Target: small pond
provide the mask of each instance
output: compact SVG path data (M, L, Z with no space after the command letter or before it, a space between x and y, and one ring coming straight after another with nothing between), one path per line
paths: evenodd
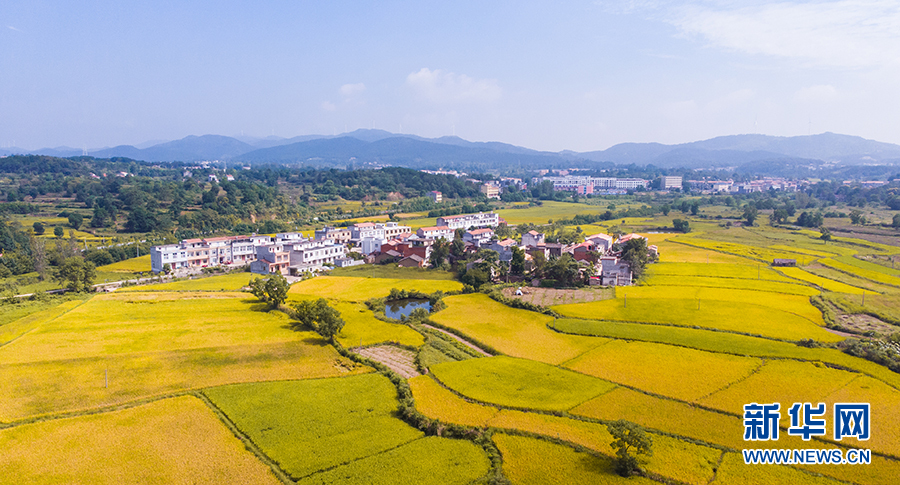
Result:
M429 300L421 299L401 299L403 300L398 300L387 302L385 306L385 315L390 318L397 319L408 316L416 309L421 308L430 311L431 307Z

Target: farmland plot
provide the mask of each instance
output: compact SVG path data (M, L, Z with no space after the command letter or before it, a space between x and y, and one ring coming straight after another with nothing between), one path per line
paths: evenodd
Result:
M388 296L392 288L407 290L414 290L426 293L432 293L438 291L448 292L462 290L462 284L456 281L423 279L405 279L371 278L351 276L320 276L294 284L289 291L289 299L295 295L312 295L318 297L338 299L348 301L361 302L373 298L379 298Z
M253 483L275 485L281 483L268 468L247 450L200 400L187 396L162 400L123 410L22 425L0 431L0 484L82 483L101 484L142 483Z

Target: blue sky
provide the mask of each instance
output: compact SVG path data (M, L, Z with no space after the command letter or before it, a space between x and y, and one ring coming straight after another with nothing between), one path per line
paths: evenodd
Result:
M730 134L753 133L786 136L832 131L900 144L900 4L896 1L671 1L467 2L305 2L143 2L0 0L0 145L33 149L63 145L92 148L208 134L268 136L339 133L360 128L375 128L430 137L454 134L473 141L500 141L542 150L599 150L623 142L681 143Z

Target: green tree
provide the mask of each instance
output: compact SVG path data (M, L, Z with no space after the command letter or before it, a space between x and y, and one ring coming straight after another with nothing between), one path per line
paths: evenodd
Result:
M746 206L742 215L743 218L747 221L748 225L753 225L758 216L758 210L755 205L751 203Z
M668 216L671 209L671 208L668 204L664 204L660 209L664 216Z
M861 211L855 209L850 212L850 216L851 224L856 225L865 225L867 221L865 217Z
M333 342L334 336L338 334L345 324L338 311L330 307L325 299L321 298L315 301L307 300L299 302L293 306L294 310L293 316L298 322L297 326L304 326L312 329L324 337Z
M250 283L251 293L262 301L269 302L272 308L276 308L285 302L289 288L289 285L285 277L279 273L274 273L264 278L254 278Z
M788 215L788 210L781 208L775 210L771 218L771 222L775 224L780 224L786 222Z
M434 242L429 260L430 265L434 268L440 268L444 266L446 260L450 253L450 243L441 237Z
M520 248L514 246L512 250L512 257L510 263L510 273L514 275L520 275L524 274L525 268L525 252Z
M64 237L64 231L62 227L63 226L55 226L53 231L55 237L60 238Z
M68 216L68 221L70 226L76 230L80 228L83 222L83 215L76 213L70 213Z
M636 280L641 276L646 265L651 260L648 253L647 242L644 238L636 237L627 241L624 246L621 259L625 261L629 264L632 271L633 278Z
M687 233L691 231L690 225L688 220L677 219L673 219L673 226L675 230L680 232Z
M34 234L39 235L43 235L45 231L44 225L40 222L34 222L33 225Z
M82 258L77 256L73 256L68 258L57 268L55 276L57 280L65 282L68 289L75 292L85 292L90 291L96 276L95 267L93 263L86 261Z
M900 214L895 214L892 219L892 227L896 228L900 228Z
M821 232L820 239L822 240L826 243L832 239L832 234L829 229L828 229L824 226L820 226L819 228L820 234Z
M652 456L652 439L643 428L636 424L625 420L619 420L607 425L608 431L614 439L611 445L616 451L616 470L622 477L627 477L639 470L637 455Z

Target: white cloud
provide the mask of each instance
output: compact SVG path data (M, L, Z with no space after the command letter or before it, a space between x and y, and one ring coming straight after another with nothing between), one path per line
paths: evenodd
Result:
M866 68L900 63L900 4L894 0L810 0L790 2L766 2L748 6L742 2L694 2L688 5L668 8L664 16L665 20L679 28L684 34L700 36L715 46L747 53L797 59L812 67Z
M416 72L410 73L407 77L406 84L412 88L420 97L436 103L459 102L492 102L497 100L502 96L502 91L495 79L476 79L463 74L457 74L439 69L431 70L427 68L423 68Z
M795 95L795 99L802 102L815 103L828 101L835 98L838 93L837 89L833 86L829 85L814 85L799 89Z
M322 110L327 111L334 111L336 110L336 106L332 103L328 101L322 101L321 106Z
M363 93L366 89L365 83L356 83L354 84L345 84L341 86L339 90L342 95L346 97L351 97Z
M21 30L13 26L7 26L8 29L19 32L23 32Z

